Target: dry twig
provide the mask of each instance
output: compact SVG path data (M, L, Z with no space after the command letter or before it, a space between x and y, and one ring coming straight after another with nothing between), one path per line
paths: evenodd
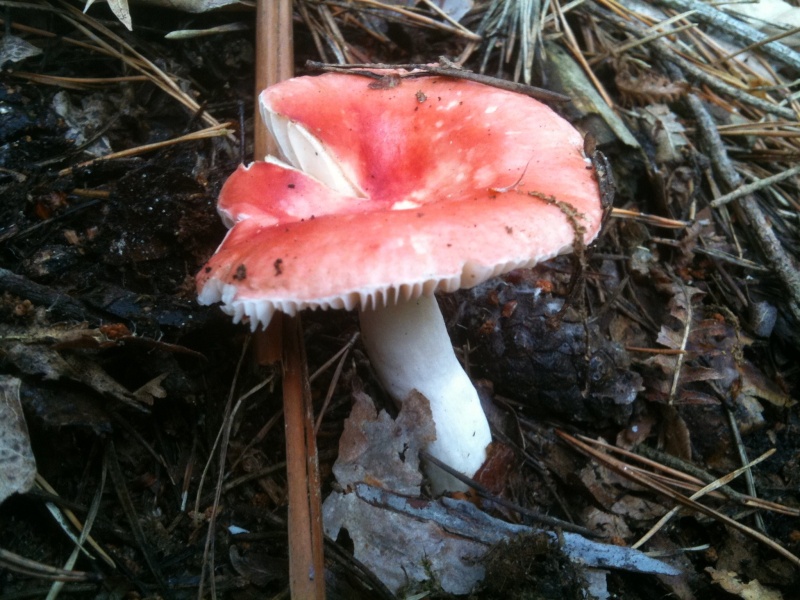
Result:
M702 513L718 521L739 531L772 549L795 565L800 567L800 559L765 535L734 520L723 513L701 504L646 475L633 472L628 465L594 449L588 444L562 431L556 431L557 435L575 449L588 456L620 475L652 491L659 493L691 510Z

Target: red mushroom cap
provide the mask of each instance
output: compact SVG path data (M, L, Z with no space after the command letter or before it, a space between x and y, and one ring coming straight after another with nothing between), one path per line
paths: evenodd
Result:
M218 210L233 228L196 279L202 303L224 302L226 312L266 325L275 309L292 314L304 308L363 308L474 285L515 268L530 266L571 249L577 232L562 209L528 192L549 196L575 209L586 244L598 234L602 213L599 188L584 152L582 135L547 106L529 97L467 81L438 77L391 80L392 86L377 86L369 79L357 75L330 74L289 80L266 89L261 96L262 109L284 153L295 166L333 183L329 186L307 173L275 160L239 167L222 188ZM292 138L312 139L314 157L322 156L325 173L301 156L293 156Z

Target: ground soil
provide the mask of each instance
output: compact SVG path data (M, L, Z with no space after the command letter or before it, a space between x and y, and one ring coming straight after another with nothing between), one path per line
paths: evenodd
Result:
M250 152L254 57L252 31L172 42L162 38L169 30L224 21L250 20L250 15L194 16L163 10L136 10L134 32L126 33L102 5L90 12L175 78L216 120L231 122L232 135L173 145L136 156L82 165L96 142L118 150L170 139L201 128L200 119L148 81L99 84L48 82L26 74L107 78L132 74L119 60L70 43L66 37L82 38L73 25L48 12L12 9L11 22L54 34L19 33L44 51L0 73L0 323L0 373L21 379L20 397L42 485L7 499L0 508L0 549L52 566L64 566L74 547L48 507L70 510L82 521L97 507L91 534L113 563L79 556L75 569L89 574L84 580L66 583L63 592L74 598L197 597L218 468L218 439L226 404L269 379L269 383L242 402L233 424L215 527L213 576L219 598L285 597L287 586L286 487L279 373L253 361L250 333L213 307L198 306L193 277L225 234L214 207L221 183ZM753 473L758 496L797 511L800 506L800 457L796 353L800 331L785 307L785 291L772 271L724 261L708 250L731 251L730 224L708 213L677 232L613 217L582 262L563 258L530 272L518 272L442 300L454 340L470 353L471 374L482 382L507 454L494 483L496 493L526 507L600 531L613 543L631 544L676 502L587 458L554 434L557 429L644 451L656 462L691 466L717 477L741 467L735 429L750 460L776 449ZM792 596L798 582L798 566L765 545L698 511L683 510L646 547L668 557L685 571L679 579L613 573L608 588L618 598L746 598L716 580L717 575ZM689 205L705 209L709 195L707 157L694 148L656 174L639 154L618 143L604 146L618 177L616 206L689 222ZM475 597L580 598L581 577L533 542L525 547L498 548L490 557L488 578ZM356 344L335 386L318 435L323 496L330 491L339 438L355 390L365 390L390 412L395 412L375 381L362 348ZM458 40L396 24L389 29L390 43L382 46L344 30L376 62L421 62L460 52ZM764 533L796 556L800 551L796 514L753 508L735 495L706 499L714 509ZM323 365L358 332L354 316L335 311L304 316L309 372ZM0 559L0 598L45 598L51 582ZM368 582L328 556L329 597L376 597ZM296 40L299 72L306 58L317 58L311 36L298 18ZM315 405L320 408L335 374L330 367L311 383ZM681 384L673 388L676 355L687 327L691 331ZM742 236L745 256L758 265L766 264L752 240ZM694 125L677 97L672 105L690 130ZM72 124L55 106L72 106ZM499 513L503 518L526 521L513 511ZM648 353L635 348L673 350L671 354ZM731 289L747 295L746 307ZM737 479L732 488L749 493Z

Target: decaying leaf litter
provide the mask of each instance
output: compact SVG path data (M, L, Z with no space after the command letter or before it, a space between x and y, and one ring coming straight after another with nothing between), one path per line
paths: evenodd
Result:
M477 580L474 597L551 597L607 590L623 597L747 597L791 597L797 576L799 459L796 445L798 328L796 114L797 55L791 35L782 37L782 2L764 5L759 22L740 21L714 5L673 0L663 2L585 3L479 2L457 19L422 1L413 9L376 2L296 3L295 51L298 75L307 60L359 63L427 63L444 56L467 69L539 85L573 97L561 110L593 138L614 169L617 195L604 232L580 265L565 257L533 271L517 272L445 301L449 323L473 378L482 379L496 439L504 444L474 506L455 499L414 505L421 515L399 510L396 503L419 491L396 482L417 472L410 457L386 473L336 460L354 439L342 436L351 407L382 422L376 437L408 434L373 379L350 317L336 313L307 314L305 334L316 414L323 496L369 503L351 514L350 530L325 544L329 594L354 597L445 593L453 569L464 568ZM77 6L40 3L38 10L6 4L1 138L2 359L5 411L22 406L26 420L2 428L3 486L14 494L0 507L0 592L9 597L122 595L197 597L200 582L219 596L279 595L287 589L286 498L278 379L248 359L246 333L193 301L193 275L224 234L213 208L218 187L249 149L253 91L252 14L241 12L190 15L133 5L131 34L101 5L82 15ZM563 532L553 541L535 530L565 532L569 526L541 525L534 513L560 518L608 542L651 552L681 570L681 576L637 575L569 566ZM457 519L457 542L481 545L482 559L464 562L465 550L436 565L409 552L400 557L354 561L364 538L389 545L391 530L369 531L382 516L420 545L453 537L453 529L437 529L437 519ZM165 41L165 33L222 26L235 32ZM499 523L532 532L488 549ZM8 448L25 448L27 439L37 462L36 485L25 451L7 467ZM218 459L222 430L228 431L224 465ZM203 549L211 522L213 564ZM581 290L569 294L576 269L581 270ZM409 561L399 583L393 562ZM86 162L112 150L123 156ZM736 479L708 485L740 468ZM80 538L87 552L72 555ZM229 399L232 418L221 423Z

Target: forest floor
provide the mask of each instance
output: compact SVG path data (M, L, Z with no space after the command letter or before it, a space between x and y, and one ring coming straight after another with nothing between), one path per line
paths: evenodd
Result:
M308 75L307 60L418 64L462 56L464 68L510 79L530 66L531 82L574 98L562 111L608 158L616 183L615 209L582 260L563 258L440 298L453 341L483 393L497 445L497 464L479 500L471 537L422 519L455 506L423 496L423 516L389 517L389 493L325 544L328 598L448 597L470 578L474 598L581 598L584 589L625 599L792 598L800 580L800 417L798 413L800 329L798 173L788 173L800 156L800 126L790 85L800 77L796 54L746 48L750 29L737 38L721 25L704 33L702 9L665 24L671 36L650 36L649 26L689 8L674 0L651 4L604 2L549 6L532 41L510 17L492 16L497 2L477 2L458 30L422 4L420 10L435 26L396 12L369 12L368 3L295 2L295 72ZM214 307L197 305L194 277L226 234L214 205L224 180L252 155L255 52L251 10L197 14L136 5L128 32L103 3L82 14L75 4L5 5L0 99L0 470L0 598L198 598L289 597L285 453L280 372L252 360L253 336ZM319 470L327 510L341 489L333 469L352 406L366 412L378 446L408 432L375 416L375 407L396 416L397 410L380 389L358 337L358 318L341 310L303 314L305 346L318 425ZM571 529L615 548L636 546L680 574L657 574L645 567L594 569L568 559ZM231 32L166 40L167 32L233 24ZM526 528L525 536L493 537L503 522ZM87 524L83 553L74 553L79 525ZM736 471L717 488L689 500L701 488ZM762 181L748 193L724 198L743 184ZM365 555L364 538L387 551ZM463 32L482 31L483 44Z

